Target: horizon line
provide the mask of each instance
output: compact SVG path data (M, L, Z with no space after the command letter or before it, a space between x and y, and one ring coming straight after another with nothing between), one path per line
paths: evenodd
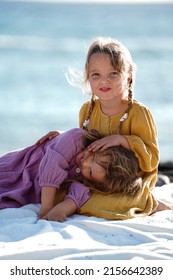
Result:
M74 4L80 3L81 4L168 4L173 3L173 0L106 0L108 1L104 0L4 0L1 2L19 2L43 3L51 3Z

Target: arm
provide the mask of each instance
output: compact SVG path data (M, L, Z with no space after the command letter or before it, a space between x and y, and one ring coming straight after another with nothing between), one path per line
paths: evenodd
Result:
M51 221L56 221L63 222L65 221L67 216L69 216L75 213L77 209L77 207L74 201L70 198L66 198L63 202L60 203L55 206L45 215L41 218Z
M105 136L105 137L101 139L96 141L89 146L88 149L93 152L99 149L104 150L109 147L115 146L119 146L120 145L128 149L130 149L129 143L128 142L125 136L121 135L112 135L108 136ZM84 103L80 109L79 114L79 126L82 127L87 115L88 109L90 105L90 101L88 101Z
M68 192L63 201L54 206L45 216L43 216L44 219L57 221L61 222L65 221L67 216L69 216L73 214L90 198L91 194L89 188L82 184L82 183L75 181L73 182L72 182L69 188Z
M56 204L58 200L58 204L53 207L47 214L42 217L44 219L57 221L61 222L65 221L67 216L69 216L73 214L90 198L91 194L89 188L85 186L82 183L75 181L71 183L67 193L63 201L59 200L59 199L58 195L57 198L55 201Z
M41 218L45 216L54 206L55 199L56 193L56 189L57 188L48 186L44 186L42 187L41 198L41 207L39 213L39 218Z
M130 148L135 154L138 160L141 171L141 175L143 179L143 184L148 185L151 190L154 188L157 178L158 167L159 159L159 152L158 141L157 128L154 121L153 117L149 110L142 105L134 104L134 109L132 105L131 115L129 112L129 117L123 124L122 128L122 132L128 141Z
M148 110L144 107L138 107L131 117L130 124L131 133L126 133L125 137L129 143L131 149L135 154L138 159L140 167L144 172L150 172L154 170L155 169L157 169L159 161L159 153L158 140L157 129L153 118L149 110Z

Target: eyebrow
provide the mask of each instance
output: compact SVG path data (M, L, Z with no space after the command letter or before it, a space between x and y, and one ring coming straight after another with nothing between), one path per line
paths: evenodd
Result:
M91 69L89 73L98 73L100 71L96 69L93 69L92 71Z

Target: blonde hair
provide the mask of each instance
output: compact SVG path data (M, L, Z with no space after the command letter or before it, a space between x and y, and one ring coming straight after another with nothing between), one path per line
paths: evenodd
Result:
M131 54L130 53L126 47L121 43L120 42L109 37L99 37L94 40L89 49L87 54L85 66L84 76L84 80L86 85L90 82L88 82L89 76L89 64L90 58L93 54L97 53L108 54L110 57L112 65L117 72L121 74L126 73L129 75L128 82L128 97L127 95L128 103L128 107L125 113L121 119L120 120L119 128L118 129L117 134L120 133L121 129L122 122L128 117L128 114L133 102L133 94L134 96L133 90L135 79L136 67L132 60ZM86 129L90 119L90 117L94 108L97 97L92 93L91 101L90 104L86 118L82 128Z
M106 172L106 176L104 182L100 183L91 181L84 178L83 182L92 190L99 191L99 192L108 194L113 193L120 193L128 195L135 195L142 186L142 179L140 176L140 170L138 161L133 151L130 150L121 146L113 146L115 147L110 147L104 150L103 151L99 150L95 152L95 160L98 164L102 166ZM102 138L96 130L91 130L90 132L86 132L83 139L83 144L85 149L91 142ZM105 157L109 159L105 161L100 161L100 157L104 158Z

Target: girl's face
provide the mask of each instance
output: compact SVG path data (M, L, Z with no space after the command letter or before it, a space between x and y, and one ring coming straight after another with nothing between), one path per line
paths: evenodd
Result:
M88 78L93 95L94 93L101 100L110 100L115 99L119 96L121 100L126 95L128 84L128 75L124 73L124 74L117 73L117 72L114 68L111 63L111 60L109 54L95 53L93 54L92 54L89 60L89 78Z
M104 168L95 161L95 154L91 152L86 149L77 155L76 160L76 162L79 167L82 174L86 179L96 182L101 183L104 181L106 174L106 172ZM108 162L108 159L105 155L104 157L104 161L107 160ZM101 159L101 158L102 157L98 158ZM103 160L103 155L102 158Z

